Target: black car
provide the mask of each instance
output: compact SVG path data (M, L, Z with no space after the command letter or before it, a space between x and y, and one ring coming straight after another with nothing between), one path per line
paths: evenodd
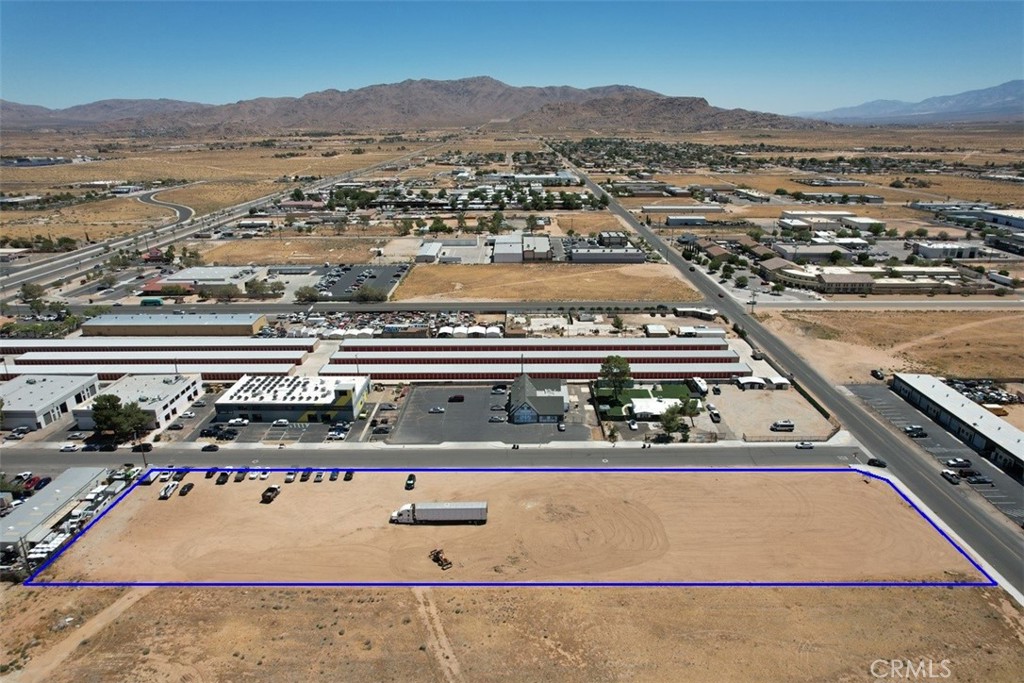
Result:
M883 468L887 467L887 463L885 461L878 458L871 458L867 460L867 465L875 467Z
M405 483L405 490L412 490L415 488L416 480L416 474L409 474Z
M116 451L118 447L117 444L108 443L100 446L99 449L101 451L106 451L108 452L112 451Z
M180 469L174 472L172 476L172 481L182 481L185 477L188 470Z
M911 438L925 438L929 435L924 430L917 430L919 431L908 432L908 436Z
M309 480L312 474L312 469L306 469L302 471L300 478L300 482L305 482Z
M200 437L212 437L217 435L220 430L216 430L208 428L203 428L200 432Z
M169 426L168 427L169 430L182 430L184 429L184 425L180 423L174 423Z
M465 396L460 394L449 396L448 401L450 403L460 403L465 401Z
M81 450L84 452L87 451L98 451L100 450L98 445L94 444L85 444Z
M206 444L201 450L205 452L212 452L219 451L219 446L215 444Z
M871 376L877 380L884 380L885 376L882 370L878 369L872 369L870 372Z
M221 472L218 477L216 481L216 485L224 485L229 481L230 477L229 473L225 472Z
M209 479L214 477L217 473L217 469L216 468L212 468L207 470L205 474L205 478Z
M352 470L347 470L344 475L343 480L346 481L350 481L352 480L354 475L354 471Z
M153 444L148 442L140 443L133 446L132 449L133 452L151 452L153 449Z
M388 435L391 431L390 427L386 426L378 426L373 429L372 432L373 435Z
M188 494L194 487L194 483L186 483L181 489L179 493L180 496L184 496Z
M340 473L337 469L331 471L329 479L331 480L329 481L336 481L339 477Z
M968 483L976 485L987 484L993 484L993 481L989 477L983 476L972 476L967 478Z

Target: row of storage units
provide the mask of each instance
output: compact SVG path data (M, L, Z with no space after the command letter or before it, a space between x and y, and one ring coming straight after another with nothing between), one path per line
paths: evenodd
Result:
M268 338L226 337L80 337L68 339L0 339L0 355L7 356L38 352L95 353L111 352L122 353L138 353L165 352L188 353L232 352L261 353L271 351L294 351L313 352L319 343L315 336L300 337Z
M723 337L701 338L598 338L578 337L574 338L513 338L491 339L346 339L339 347L340 351L393 353L416 352L429 352L453 354L482 351L493 352L529 352L541 350L556 353L599 351L607 355L618 354L627 351L667 351L682 353L692 351L729 349L728 341Z
M189 375L200 375L203 381L234 381L245 375L291 375L297 366L293 363L271 363L249 364L238 362L206 364L189 360L171 365L165 364L145 364L126 362L119 364L94 364L26 365L6 363L0 371L0 377L6 380L22 375L95 375L102 381L112 381L128 375L147 375L173 373Z
M480 381L513 380L524 373L533 378L556 378L574 381L595 380L599 375L601 362L544 363L510 358L507 362L494 361L478 364L467 363L462 365L431 363L368 363L360 359L358 363L354 362L329 363L321 371L320 375L368 375L379 381ZM752 374L750 367L742 362L693 363L678 361L674 363L631 363L631 375L633 379L646 380L684 379L697 378L731 380Z

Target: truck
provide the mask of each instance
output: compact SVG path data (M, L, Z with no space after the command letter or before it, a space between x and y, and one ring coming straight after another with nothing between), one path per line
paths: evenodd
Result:
M156 297L149 297L140 299L140 306L162 306L164 303L162 298Z
M488 504L485 500L481 502L424 502L408 503L391 513L390 521L393 524L484 524L487 520Z
M281 491L281 486L277 485L268 487L262 494L261 501L264 504L271 504Z
M160 476L161 472L157 470L151 470L138 482L142 485L150 485L154 483Z

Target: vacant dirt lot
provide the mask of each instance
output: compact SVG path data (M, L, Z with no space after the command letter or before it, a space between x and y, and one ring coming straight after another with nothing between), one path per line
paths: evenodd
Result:
M571 229L577 234L593 234L605 231L624 231L632 233L633 231L624 227L617 217L606 211L600 212L579 212L553 215L553 224L548 232L553 235L567 235Z
M421 472L415 493L403 491L404 473L359 472L354 482L293 483L269 506L258 501L266 482L248 480L220 487L196 472L187 477L197 485L188 496L158 502L158 486L138 488L62 557L46 577L84 576L87 581L170 582L288 582L557 581L612 582L616 581L695 582L939 580L946 571L971 576L973 568L886 485L851 473L482 473ZM490 518L485 526L390 526L389 512L407 502L427 500L487 500ZM442 574L427 558L427 552L442 546L456 567ZM268 483L282 483L285 474L275 471ZM302 563L281 563L282 558L300 556ZM879 552L886 547L899 547L899 553Z
M826 376L838 383L869 381L868 374L872 368L882 368L888 371L922 372L961 377L1011 377L1019 375L1019 368L1024 366L1020 343L1024 335L1024 318L1016 311L905 311L793 311L762 313L758 316L778 335Z
M461 265L433 265L416 265L402 282L391 300L422 301L438 300L459 301L485 300L545 301L577 301L600 300L625 301L699 301L700 295L685 284L676 270L669 265L647 264L618 265L578 264L521 264Z
M371 248L384 246L388 240L339 237L316 237L306 238L293 237L284 239L270 238L255 240L236 240L229 242L193 242L192 247L209 247L203 254L204 263L222 265L244 265L250 263L263 265L320 263L325 262L350 263L354 262L365 263L372 259Z

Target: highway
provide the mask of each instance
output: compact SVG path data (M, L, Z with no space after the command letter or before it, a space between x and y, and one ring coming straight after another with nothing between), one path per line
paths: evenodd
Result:
M709 278L688 278L689 281L731 321L738 322L747 331L750 340L764 350L784 374L791 376L828 408L869 454L885 459L893 472L923 501L999 572L1019 591L1024 591L1024 535L1005 516L994 510L983 498L964 487L953 487L939 476L940 469L935 461L911 450L904 450L891 428L874 419L854 398L822 377L794 350L785 345L746 312L744 304L729 296L719 298L720 289ZM690 263L658 238L650 228L638 221L609 194L609 210L624 220L670 263L687 276ZM580 170L564 160L584 181L588 189L597 196L607 194Z

